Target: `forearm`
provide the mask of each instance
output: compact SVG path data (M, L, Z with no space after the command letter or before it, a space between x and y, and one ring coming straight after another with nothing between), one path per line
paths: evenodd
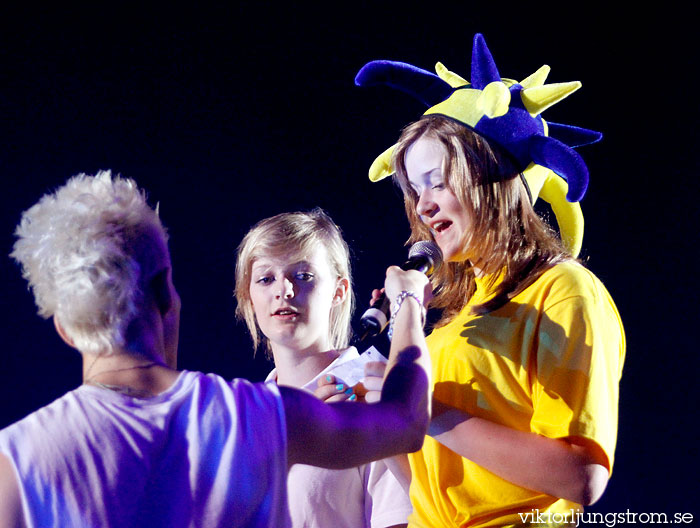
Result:
M288 443L288 465L299 463L334 469L349 468L402 453L416 450L417 438L422 443L425 431L418 433L403 407L394 403L380 402L372 405L353 402L339 402L327 404L309 394L293 388L280 386L286 415Z
M424 336L421 307L414 298L407 298L402 304L394 322L393 335L390 348L390 353L385 372L385 380L382 390L381 401L403 400L408 397L413 398L428 399L428 390L416 390L408 384L402 383L395 387L391 386L387 387L387 381L391 376L392 369L397 366L410 368L423 375L428 379L430 368L430 358ZM421 409L429 408L430 400L420 405Z
M414 451L421 447L429 423L431 398L429 387L430 361L423 330L421 306L412 298L407 298L402 304L394 322L393 335L380 402L387 404L394 404L400 415L405 416L407 433L415 436L416 444Z
M548 438L534 433L519 431L478 417L474 417L456 409L434 402L434 415L429 431L430 436L456 453L466 458L506 480L525 488L584 504L593 504L602 494L607 483L608 473L603 461L589 449L580 445L575 445L565 440Z

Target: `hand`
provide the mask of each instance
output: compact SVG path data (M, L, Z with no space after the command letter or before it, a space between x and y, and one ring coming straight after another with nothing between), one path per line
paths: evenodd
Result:
M411 291L423 299L423 304L426 308L432 298L432 288L428 278L426 275L416 270L403 270L397 266L392 266L387 269L385 284L385 295L389 298L393 304L401 291Z
M378 301L380 297L384 292L384 288L380 289L375 289L372 291L371 298L369 304L370 306L374 306L377 301Z
M365 365L365 377L362 383L367 392L365 393L364 398L365 402L370 403L374 403L380 401L381 397L381 391L386 367L385 363L377 361L369 362Z
M348 387L342 380L338 380L335 376L329 374L319 378L317 387L314 394L317 398L327 403L350 400L348 401L354 401L358 399L358 397L352 387Z

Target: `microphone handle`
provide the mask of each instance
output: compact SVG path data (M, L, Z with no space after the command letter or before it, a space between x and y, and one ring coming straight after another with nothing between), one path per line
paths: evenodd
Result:
M361 323L364 329L360 342L363 342L366 338L375 336L382 332L388 323L388 315L390 311L390 301L383 291L380 296L376 301L373 306L366 310L361 319Z
M365 311L361 319L362 325L365 331L359 341L363 343L366 338L375 336L382 332L388 323L388 318L390 311L390 301L386 296L383 291L372 307ZM414 269L426 274L431 269L432 264L428 258L415 258L408 260L401 265L401 269L406 270Z

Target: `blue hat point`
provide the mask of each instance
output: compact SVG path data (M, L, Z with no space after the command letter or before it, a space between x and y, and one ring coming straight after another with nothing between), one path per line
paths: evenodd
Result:
M567 228L572 234L568 236L573 255L578 253L584 224L579 209L571 213L561 202L566 200L573 206L584 197L590 177L585 162L573 148L599 141L603 136L599 132L569 125L547 122L541 117L542 112L580 88L580 82L544 84L550 67L544 66L520 83L511 79L502 78L483 35L475 34L473 42L471 61L471 79L467 80L448 70L439 62L436 67L437 75L412 65L394 61L373 61L366 64L357 74L354 82L359 86L384 85L407 93L429 107L423 115L444 115L464 125L500 147L514 159L532 190L533 201L539 194L553 205L555 201L560 212L557 217L568 215ZM390 148L378 157L370 170L370 179L377 181L393 173ZM552 181L551 173L557 175L567 183Z
M437 75L409 64L393 61L372 61L365 65L356 76L355 83L359 86L385 85L407 93L430 107L425 114L445 115L460 122L504 149L519 163L522 172L532 163L544 166L557 174L568 182L567 200L573 202L583 199L588 183L588 170L581 157L572 148L599 141L603 134L588 129L546 122L541 116L541 111L561 100L580 87L580 83L568 83L543 85L547 69L541 77L541 83L535 82L533 86L525 86L512 80L501 78L498 68L482 34L475 34L473 42L471 72L471 79L459 86L447 82L444 75ZM510 92L510 101L499 115L482 114L474 121L473 116L473 106L506 89ZM462 90L474 91L473 97L466 97ZM501 83L504 87L489 90L494 83ZM458 76L447 72L453 78Z
M472 55L471 78L471 83L474 88L482 90L489 84L493 82L500 82L501 78L492 55L486 44L484 37L480 34L475 34Z

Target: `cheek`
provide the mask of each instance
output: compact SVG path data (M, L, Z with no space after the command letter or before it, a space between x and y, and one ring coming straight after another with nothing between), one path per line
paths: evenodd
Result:
M308 292L307 301L310 307L320 314L327 312L332 308L335 303L336 291L334 288L326 287L321 288L316 288Z
M252 311L257 318L259 310L264 305L263 300L259 292L256 292L253 288L249 291L250 299L250 306Z

